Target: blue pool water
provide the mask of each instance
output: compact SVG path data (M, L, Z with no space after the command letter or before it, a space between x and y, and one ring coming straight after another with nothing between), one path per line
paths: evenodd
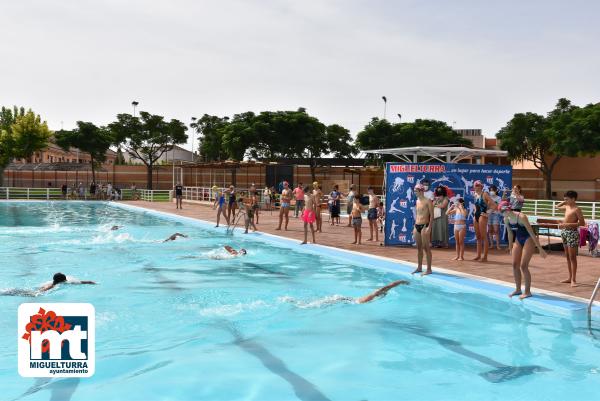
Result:
M37 297L0 296L0 398L4 400L338 400L599 400L600 388L600 333L578 320L460 289L434 285L427 279L413 278L410 285L393 289L388 296L365 305L346 304L326 305L334 296L361 296L405 275L380 269L375 261L366 266L362 260L350 261L310 252L301 252L301 248L237 233L233 236L212 227L101 203L9 202L0 204L0 291L35 289L59 271L78 278L98 281L99 286L63 286ZM25 379L17 374L16 312L20 302L91 302L96 308L96 374L90 379ZM223 259L222 245L249 249L246 257ZM190 236L170 243L159 242L177 231ZM123 225L119 231L110 231L111 225Z

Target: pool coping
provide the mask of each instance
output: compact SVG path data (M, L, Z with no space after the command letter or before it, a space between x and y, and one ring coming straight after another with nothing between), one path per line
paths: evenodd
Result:
M544 311L574 318L578 320L587 319L587 299L533 287L534 296L521 301L507 296L513 287L512 283L504 281L452 270L436 266L432 266L434 274L426 276L415 275L411 274L417 265L413 262L337 248L331 246L318 244L307 244L303 245L297 240L262 232L249 233L249 238L254 238L288 248L330 257L352 263L367 266L374 269L386 271L401 275L413 282L426 283L435 286L481 294L500 300L514 306L537 311ZM118 202L99 201L70 201L68 202L97 203L153 214L171 220L188 222L215 231L226 231L227 227L218 228L214 227L214 223L203 219L184 216L135 205ZM600 301L595 301L592 306L592 316L594 320L600 319ZM53 200L10 200L5 202L23 203L38 202L61 202Z
M410 274L417 265L408 261L342 249L320 244L308 244L302 245L296 240L262 232L248 233L249 238L254 238L296 250L322 255L349 262L399 274L413 281L427 283L432 285L486 295L515 306L538 311L548 311L573 318L587 318L587 299L533 287L534 296L521 301L515 298L510 298L506 295L513 289L513 284L508 282L456 271L435 266L431 266L435 274L424 276ZM135 205L113 202L104 202L118 207L146 212L178 221L186 221L216 231L226 231L226 227L215 228L212 222L198 218L188 217ZM600 302L596 300L592 306L592 317L600 320ZM373 266L373 262L377 262L377 266Z

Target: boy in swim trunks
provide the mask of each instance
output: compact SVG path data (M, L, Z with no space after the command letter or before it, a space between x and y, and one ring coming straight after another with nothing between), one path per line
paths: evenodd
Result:
M431 267L432 263L432 254L430 246L431 234L431 228L433 221L433 202L424 196L425 190L423 184L417 184L414 189L417 198L416 205L416 220L413 231L413 237L415 240L417 245L418 259L418 268L412 273L422 273L422 275L427 275L432 273ZM426 255L427 267L425 272L422 271L423 255L424 251Z
M307 185L304 189L304 208L302 212L301 218L304 223L304 240L301 244L307 244L308 228L309 224L311 231L313 244L316 243L315 234L315 229L313 224L315 223L317 214L316 209L316 204L313 196L310 191L310 189Z
M292 192L289 188L289 185L287 181L283 181L283 189L281 195L281 200L279 218L279 224L277 230L281 230L282 223L285 218L285 230L288 231L289 216L289 212L290 204L292 197Z
M362 223L362 212L363 208L360 202L360 197L353 197L353 204L351 212L352 225L354 229L354 242L351 244L356 244L361 245L362 229L361 231Z
M369 223L370 237L367 241L373 241L373 233L375 232L376 241L379 241L378 237L377 220L377 208L380 202L378 197L374 193L373 187L369 187L368 190L369 202L369 206L367 214L367 218Z
M579 227L585 225L585 220L581 209L577 206L576 202L578 194L574 191L567 191L564 195L564 201L559 203L556 207L565 211L565 216L562 223L559 224L558 228L561 229L561 236L566 257L569 273L569 278L560 282L564 283L570 283L573 288L578 285L576 281L577 263L577 251L579 244Z

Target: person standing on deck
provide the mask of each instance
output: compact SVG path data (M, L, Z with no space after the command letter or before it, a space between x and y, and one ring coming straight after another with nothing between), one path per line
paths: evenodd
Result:
M217 194L217 196L213 205L214 206L212 207L217 209L217 223L215 227L219 227L220 219L221 214L225 219L227 223L228 226L229 224L229 218L227 215L225 211L226 205L225 206L226 200L226 193L224 190L220 190Z
M281 230L282 224L285 219L285 225L284 227L286 231L288 230L289 216L289 210L292 197L292 192L289 188L289 185L287 181L283 181L283 189L281 193L280 202L279 224L277 230Z
M183 186L179 183L179 181L175 187L176 209L182 209Z
M424 194L425 190L423 184L416 184L414 190L417 197L416 206L416 221L413 230L413 237L415 240L417 246L418 258L418 268L412 273L422 273L422 275L427 275L432 273L431 267L432 265L432 255L430 242L431 238L431 229L433 221L433 213L434 213L432 201L426 198ZM426 256L427 268L425 272L422 271L423 257L424 252Z
M313 201L315 202L316 220L316 231L322 233L322 223L321 206L321 202L323 197L323 193L319 184L316 180L313 184Z
M300 244L306 244L308 235L308 226L310 226L312 237L313 244L316 243L315 235L315 231L314 224L316 220L316 205L312 194L309 187L307 185L304 190L304 209L301 218L304 224L304 241Z
M560 282L563 283L570 283L572 287L578 286L576 281L577 265L577 254L579 243L579 227L585 225L585 220L581 209L577 206L576 201L578 196L577 192L571 190L564 193L563 200L555 207L565 212L565 216L563 220L558 226L561 231L561 236L566 257L569 274L569 278Z
M235 189L234 185L230 185L229 189L227 193L228 198L227 217L228 221L233 222L232 217L233 214L233 219L235 219L235 214L237 207Z
M447 212L449 201L446 187L440 185L435 189L433 202L434 210L434 217L432 227L432 245L435 247L442 247L447 248L449 240Z
M516 289L508 295L511 297L518 295L520 299L531 297L531 276L528 266L536 247L538 248L541 257L545 258L546 254L533 231L526 215L520 212L516 212L512 211L509 201L505 200L500 202L497 211L503 215L505 225L510 228L507 232L508 235L509 247L512 257L512 265ZM521 283L521 277L524 276L525 286L525 290L522 292Z
M353 197L353 207L351 211L352 224L354 228L354 240L353 244L361 245L362 233L362 215L363 207L360 202L360 197ZM371 227L371 220L369 220L370 225ZM372 233L372 227L371 229L371 235ZM376 233L377 235L377 231L375 229Z
M353 200L356 195L355 186L350 184L350 188L349 192L346 197L346 203L347 201L346 209L348 217L348 225L346 226L351 227L352 225L352 218L351 214L353 207Z
M304 191L302 185L302 183L299 183L297 187L296 187L293 192L296 201L294 214L296 218L297 218L302 215L302 211L304 207Z
M377 226L377 214L378 216L377 208L379 205L380 201L378 196L374 194L374 191L372 187L368 187L369 207L368 205L367 218L369 223L370 237L366 241L373 241L373 233L375 233L375 239L378 243L379 239L378 236L379 232Z
M488 210L494 210L498 207L488 193L483 191L483 185L481 181L477 180L474 184L475 196L475 202L474 202L476 209L474 217L475 221L474 225L477 245L477 256L472 260L479 260L482 262L487 262L488 251L489 245L487 232L488 218Z

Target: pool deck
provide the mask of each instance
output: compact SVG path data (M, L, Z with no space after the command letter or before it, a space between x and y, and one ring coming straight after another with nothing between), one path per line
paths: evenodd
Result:
M559 282L568 276L565 256L562 252L550 252L547 258L544 259L535 254L530 263L530 269L532 276L532 287L588 300L600 274L600 258L593 258L587 255L587 250L580 248L577 277L579 286L575 287ZM433 249L433 266L440 266L449 270L502 281L512 285L513 281L511 258L506 250L490 250L487 264L471 260L474 256L474 247L466 247L465 261L455 261L451 260L455 255L454 249ZM416 263L416 252L415 248L399 247L383 247L377 242L366 242L369 234L367 222L363 220L363 245L353 245L353 229L344 225L331 226L324 215L323 233L317 233L317 243L342 249ZM184 209L177 210L174 203L158 202L126 201L122 203L212 222L216 221L216 212L208 205L184 202ZM269 212L261 211L257 227L259 231L300 241L303 240L303 226L301 220L295 218L291 211L288 231L276 231L278 220L278 211ZM542 245L546 243L545 238L540 238Z

